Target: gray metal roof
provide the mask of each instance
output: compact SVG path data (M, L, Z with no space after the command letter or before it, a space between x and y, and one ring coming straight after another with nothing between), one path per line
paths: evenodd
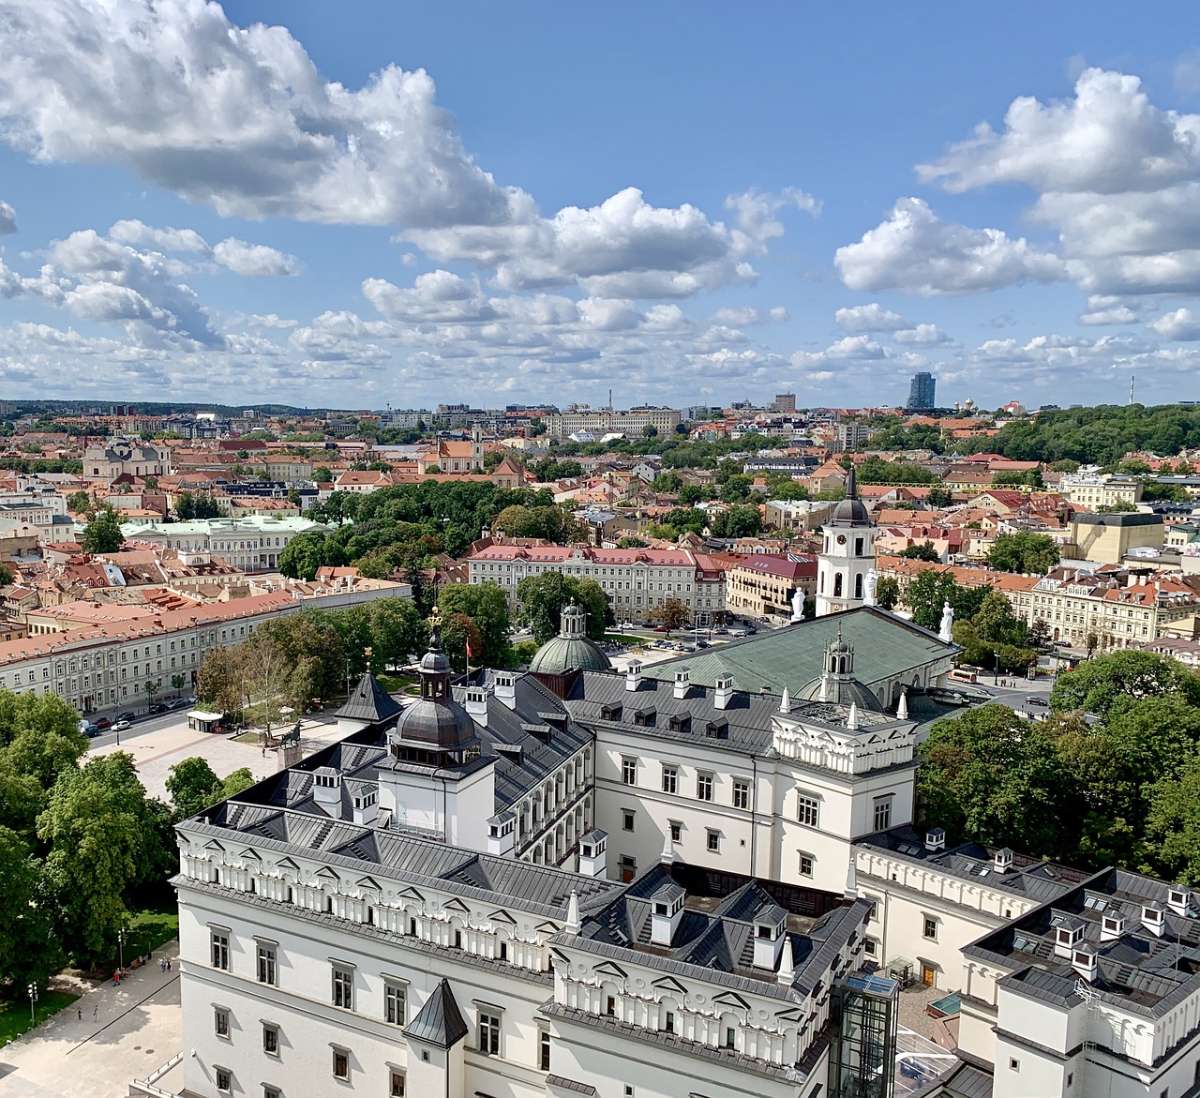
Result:
M406 1025L404 1032L407 1039L416 1039L447 1050L468 1035L469 1029L463 1017L447 979L442 978L421 1009Z
M345 703L334 715L340 718L361 720L373 723L389 719L401 713L401 706L382 687L369 671L363 675Z

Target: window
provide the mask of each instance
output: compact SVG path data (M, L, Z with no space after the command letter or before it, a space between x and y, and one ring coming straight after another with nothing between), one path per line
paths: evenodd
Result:
M277 948L274 943L258 942L257 947L257 976L258 982L273 985L277 984Z
M696 779L696 792L697 798L703 801L712 801L713 797L713 777L711 773L699 772Z
M274 1056L279 1055L279 1027L273 1024L264 1023L262 1030L262 1041L264 1053Z
M869 937L864 939L864 953L869 957L875 957L877 952L877 943L875 939Z
M749 783L741 779L735 779L733 783L733 806L738 809L748 809L750 796Z
M221 1067L215 1067L214 1070L217 1090L226 1093L232 1091L232 1074L229 1069Z
M675 1014L671 1011L666 1011L664 1019L664 1028L665 1032L674 1034L675 1030Z
M626 785L637 785L637 772L638 764L636 759L626 757L622 757L622 783Z
M799 872L800 876L810 878L813 876L814 866L814 859L812 855L801 853L799 856Z
M385 983L385 1021L391 1024L402 1026L406 1024L407 996L407 991L404 985L389 982Z
M214 968L227 971L229 967L229 936L228 931L220 930L212 930L210 935L211 953L211 963Z
M725 1027L723 1047L731 1051L735 1048L736 1032L734 1027Z
M671 794L677 793L678 781L678 767L665 765L662 768L662 791Z
M405 1074L402 1070L391 1069L390 1074L389 1098L405 1098L406 1090Z
M615 1016L615 998L612 996L606 996L605 1011L606 1016L613 1017Z
M713 829L706 829L706 849L711 853L718 853L720 850L720 832Z
M801 824L812 827L819 827L819 800L813 797L801 794L798 798L798 819Z
M670 829L671 841L675 843L681 842L682 838L682 824L678 821L670 821L669 824Z
M893 797L887 796L874 799L874 831L883 831L890 827Z
M630 855L622 855L620 858L620 880L624 883L628 883L634 880L637 874L637 866L636 859Z
M1009 1068L1011 1071L1020 1073L1020 1059L1013 1057L1009 1057Z
M332 1051L332 1073L334 1078L341 1081L348 1081L350 1076L349 1059L349 1055L347 1050L335 1047Z
M938 933L938 922L936 918L927 915L923 917L923 937L926 939L936 941Z
M633 832L635 828L635 810L622 809L622 827L625 832Z
M549 1072L551 1068L551 1035L548 1029L539 1029L539 1070Z
M230 1038L230 1013L227 1008L217 1007L214 1010L214 1031L217 1037L228 1039Z
M282 1091L277 1087L267 1084L263 1084L263 1098L282 1098Z
M481 1010L478 1014L478 1050L486 1055L500 1055L500 1042L501 1024L499 1015Z
M353 1010L353 973L351 969L335 964L332 969L332 1002L334 1006Z

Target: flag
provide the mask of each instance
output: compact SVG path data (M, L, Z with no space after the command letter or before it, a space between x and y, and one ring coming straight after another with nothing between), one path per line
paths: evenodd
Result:
M467 638L465 643L466 653L468 660L473 656L470 640L471 639Z

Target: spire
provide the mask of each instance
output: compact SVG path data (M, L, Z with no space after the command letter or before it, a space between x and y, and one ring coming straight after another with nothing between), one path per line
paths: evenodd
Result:
M791 703L790 692L787 686L785 684L781 699L780 708L780 712L784 714L790 713L791 709Z
M858 499L855 467L852 463L847 475L845 486L845 498L848 500L854 500Z
M909 715L907 697L907 688L902 688L901 694L897 708L897 717L901 720L907 720Z
M794 980L794 963L791 939L785 931L781 951L780 963L777 975L777 981L781 985L790 987Z
M859 720L857 703L852 700L847 721L847 729L851 731L857 731L859 726Z
M564 928L565 932L572 934L579 934L581 927L581 921L578 896L576 890L572 889L569 899L566 920Z

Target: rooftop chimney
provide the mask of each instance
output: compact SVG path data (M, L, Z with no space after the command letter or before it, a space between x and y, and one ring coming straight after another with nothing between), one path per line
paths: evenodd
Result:
M944 828L939 827L935 827L928 830L925 837L925 849L929 852L935 852L944 850L945 846L946 836Z
M1000 874L1006 873L1012 868L1013 860L1013 852L1010 848L1004 847L995 851L993 857L993 867L995 871Z
M785 915L782 909L770 908L755 918L753 929L753 964L755 968L771 971L775 971L786 939L785 926Z
M1168 907L1172 913L1182 916L1188 915L1190 906L1191 892L1181 887L1171 887L1168 894Z
M1124 913L1118 910L1102 914L1100 938L1102 942L1114 941L1118 939L1124 934L1126 921Z
M506 811L490 818L488 822L488 829L487 852L492 855L503 856L512 855L515 847L515 828L516 820L512 813Z
M734 681L732 675L721 675L716 678L714 685L714 704L715 708L723 710L728 708L732 700L734 689Z
M690 688L690 674L689 669L676 669L674 677L674 690L673 695L676 700L681 700L686 698Z
M496 671L494 675L494 696L504 705L511 710L516 708L515 691L515 674L510 671Z
M466 692L466 702L465 709L475 722L482 727L486 728L488 723L487 708L487 690L482 687L469 687Z
M1142 925L1147 931L1157 937L1162 937L1165 927L1165 914L1160 904L1151 902L1142 906L1142 915L1141 919Z
M607 877L607 834L603 830L597 829L584 835L580 840L579 871L581 875L602 878Z
M341 793L341 772L335 768L330 766L320 766L314 773L313 796L314 802L328 814L336 817L340 817Z
M1090 983L1094 981L1097 975L1098 961L1097 954L1090 944L1082 942L1072 951L1071 964L1073 969L1082 977Z
M627 666L626 673L626 691L636 691L640 688L642 664L639 660L630 660Z
M651 895L652 912L651 917L651 943L660 946L670 946L682 918L683 907L686 894L682 888L673 882L667 882Z

